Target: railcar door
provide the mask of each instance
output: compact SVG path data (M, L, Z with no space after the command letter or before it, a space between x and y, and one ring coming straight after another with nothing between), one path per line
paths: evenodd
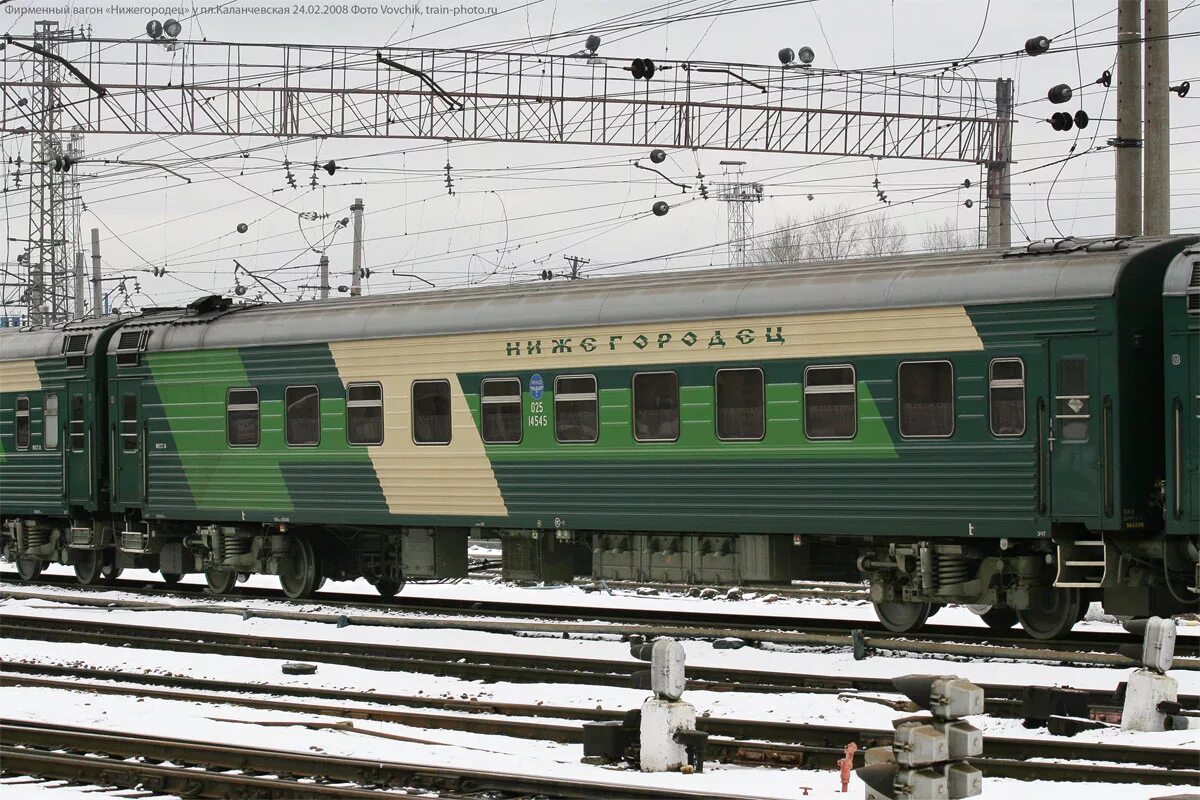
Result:
M127 507L141 505L144 499L145 446L142 423L141 379L120 379L112 382L113 388L112 404L110 408L111 438L114 466L114 505Z
M90 384L86 381L75 381L67 384L66 419L65 456L67 460L67 494L69 505L91 506L94 495L95 467L93 460L93 398L89 396Z
M1054 521L1080 522L1098 529L1107 486L1104 471L1112 466L1104 464L1106 448L1102 423L1104 412L1098 390L1100 383L1099 343L1093 338L1072 337L1052 340L1050 344L1050 376L1049 429L1046 444L1050 469L1050 514Z
M1181 477L1184 482L1181 492L1186 499L1187 509L1184 515L1190 520L1192 532L1200 530L1200 456L1198 440L1200 436L1200 379L1194 371L1187 382L1185 390L1189 396L1181 403L1186 420L1181 420ZM1189 338L1189 363L1191 369L1200 371L1200 337L1193 334Z

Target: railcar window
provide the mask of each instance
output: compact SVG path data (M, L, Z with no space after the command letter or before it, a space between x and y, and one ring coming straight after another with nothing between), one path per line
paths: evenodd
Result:
M288 446L314 446L320 443L320 399L318 386L289 386L285 391L285 439Z
M903 437L950 437L953 433L955 424L953 367L949 361L926 361L922 362L901 362L898 375L899 417L899 430Z
M1087 360L1084 356L1059 359L1059 378L1058 387L1060 394L1056 396L1058 407L1057 414L1061 427L1060 439L1064 441L1086 441L1088 437L1088 425L1090 418L1090 397L1088 387Z
M28 449L30 441L30 407L29 398L25 396L18 396L15 401L15 444L17 449L22 450Z
M990 365L989 386L990 429L994 436L1020 436L1025 433L1026 422L1025 378L1023 361L1018 358L994 359Z
M556 378L554 386L554 401L555 435L558 442L568 443L577 442L594 442L598 440L598 399L596 377L589 376L561 376Z
M716 424L718 438L724 440L757 440L763 438L765 430L765 390L762 370L755 368L717 370L716 376Z
M347 439L351 445L382 445L384 435L382 386L377 383L362 383L347 385Z
M47 393L44 398L43 413L43 445L45 450L53 450L58 448L59 438L59 399L57 394Z
M85 397L81 394L75 394L71 396L69 426L69 447L74 452L84 452L86 444Z
M805 435L811 439L851 439L856 435L857 421L857 394L855 368L849 365L806 367L804 375L804 415Z
M412 384L412 396L413 439L416 444L449 444L451 437L450 386L448 381L417 381Z
M634 428L635 438L639 441L673 441L678 439L680 424L680 408L678 378L675 372L637 373L633 381Z
M119 415L120 435L123 452L134 452L138 450L139 442L137 411L137 396L133 394L122 394L120 402Z
M482 438L485 443L519 443L522 439L522 388L520 379L514 378L486 379L481 383L481 418Z
M257 447L260 442L260 411L258 389L230 389L227 394L227 441L230 446L239 447Z

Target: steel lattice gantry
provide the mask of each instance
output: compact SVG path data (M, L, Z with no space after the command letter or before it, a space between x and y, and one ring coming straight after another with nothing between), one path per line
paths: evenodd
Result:
M1009 154L997 151L998 130L1012 121L997 114L994 82L960 78L705 62L659 62L651 79L634 79L626 59L475 51L193 42L162 42L90 39L62 44L59 51L76 69L106 90L102 95L62 69L56 86L60 125L86 133L423 139L593 144L942 160L982 164L1009 161ZM0 131L38 133L46 123L21 99L45 86L29 78L28 61L39 56L11 47L3 62Z

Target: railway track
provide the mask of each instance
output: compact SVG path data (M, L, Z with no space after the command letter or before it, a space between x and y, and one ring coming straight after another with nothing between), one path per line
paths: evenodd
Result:
M1102 666L1128 666L1133 663L1117 651L1121 645L1140 641L1125 632L1075 632L1062 641L1048 642L966 626L933 626L919 634L899 635L882 630L878 623L716 613L677 612L649 613L641 609L549 608L530 603L413 598L403 602L361 602L361 595L350 595L337 606L368 611L408 612L455 617L453 627L498 632L538 629L567 635L609 632L587 624L597 622L622 625L621 632L708 639L735 637L750 643L768 643L788 646L853 648L856 643L853 629L863 632L857 643L864 647L899 653L943 655L970 658L1004 658ZM443 627L446 620L418 620L394 615L365 617L336 613L314 613L311 601L289 601L285 604L306 608L302 613L216 605L216 611L282 619L391 626ZM140 605L132 601L88 600L83 587L71 595L38 593L36 584L0 588L0 596L115 607ZM205 597L202 587L146 588L145 582L134 582L131 589L117 583L115 587L152 597ZM1180 639L1176 668L1200 670L1200 649L1187 636ZM246 597L279 600L284 596L264 590L248 590ZM331 603L339 598L331 594L321 600ZM507 620L479 619L500 615Z
M393 723L425 729L440 729L568 743L582 743L582 727L569 721L609 721L622 719L624 711L439 699L178 678L132 673L109 673L81 668L58 668L23 665L21 674L14 674L6 663L0 684L17 685L195 703L200 702L332 718ZM1085 781L1152 785L1194 785L1200 778L1194 751L1038 739L1039 761L1026 761L1031 740L987 737L983 756L973 761L989 776L1033 780ZM710 733L709 757L718 761L776 767L834 768L847 742L854 742L861 748L891 744L892 731L873 731L841 726L784 723L701 716L697 727ZM347 707L348 700L371 704ZM347 729L344 722L327 726Z
M122 624L105 621L63 620L9 613L0 622L0 634L9 638L90 643L109 646L288 660L315 661L376 670L414 672L493 682L577 684L630 687L632 673L641 668L640 662L463 649L315 641L287 637L238 634ZM851 677L700 666L688 667L690 689L766 693L825 693L866 692L895 693L890 679L874 677ZM1024 686L983 684L988 712L998 716L1019 717ZM1090 690L1087 698L1092 705L1114 704L1111 693ZM1183 697L1184 704L1200 706L1200 698Z
M6 773L35 775L127 788L138 787L190 797L221 798L240 796L279 798L337 797L352 798L407 797L412 793L388 791L392 788L436 793L441 798L479 798L504 792L505 796L586 799L601 796L618 800L650 800L657 798L684 800L753 800L746 796L631 785L612 781L583 781L558 777L532 776L434 765L378 761L254 747L220 745L192 740L147 736L131 732L99 731L89 728L4 719L0 721L0 754Z

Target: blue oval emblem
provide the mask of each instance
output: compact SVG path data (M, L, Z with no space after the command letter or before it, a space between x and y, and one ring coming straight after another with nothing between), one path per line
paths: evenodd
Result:
M541 374L533 374L529 381L529 390L531 398L535 401L541 400L544 390L544 383Z

